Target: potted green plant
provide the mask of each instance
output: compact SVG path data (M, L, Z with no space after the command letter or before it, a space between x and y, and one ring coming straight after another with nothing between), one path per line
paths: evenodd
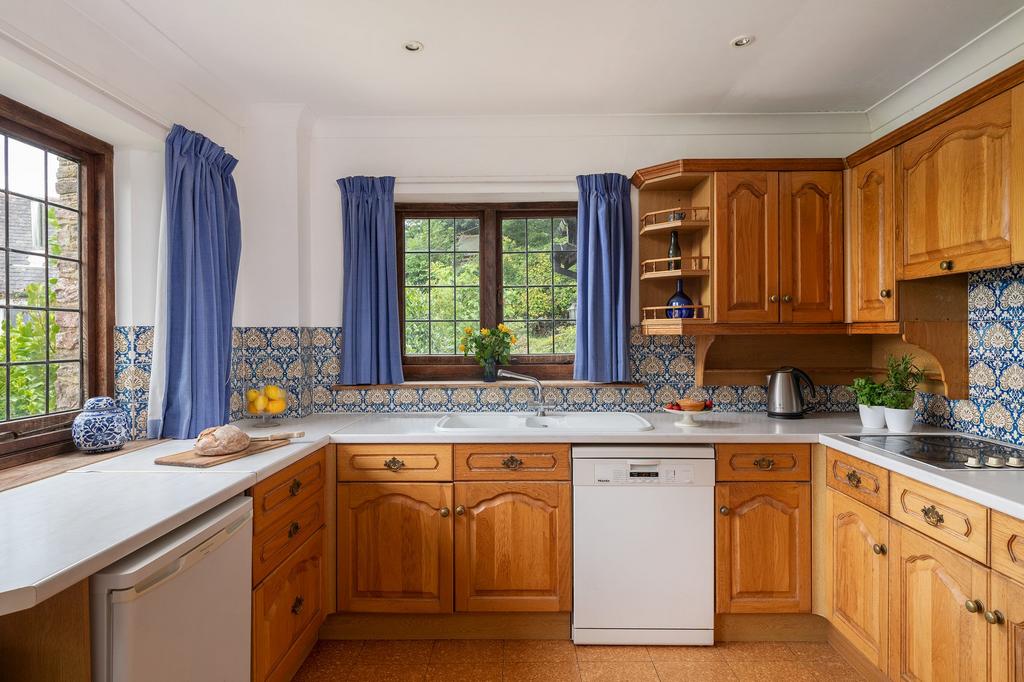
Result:
M458 349L467 356L472 352L478 363L482 366L484 371L483 378L484 382L494 382L497 377L497 364L506 364L510 362L511 349L517 342L517 338L505 324L498 324L495 329L481 328L478 332L468 326L463 329L464 333Z
M883 388L883 401L886 425L890 431L901 432L910 432L914 427L915 411L913 407L916 387L923 379L923 371L915 365L913 355L904 355L899 357L891 356L887 357L887 375Z
M861 422L865 428L885 428L886 424L883 401L884 397L884 385L876 383L872 377L859 377L852 382L851 389L856 395Z

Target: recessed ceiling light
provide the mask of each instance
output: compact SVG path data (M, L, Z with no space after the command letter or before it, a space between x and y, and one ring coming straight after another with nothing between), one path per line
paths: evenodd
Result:
M409 41L404 44L404 49L410 52L418 52L422 50L424 46L421 42L417 41Z
M737 47L744 47L750 45L755 39L753 35L742 35L735 38L731 41L732 46Z

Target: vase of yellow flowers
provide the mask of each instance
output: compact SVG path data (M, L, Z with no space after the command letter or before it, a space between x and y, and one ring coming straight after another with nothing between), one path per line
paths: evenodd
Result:
M468 326L464 328L464 334L458 349L467 356L472 352L478 363L482 366L484 371L483 380L487 382L494 382L497 378L498 364L506 364L510 361L511 349L517 343L517 338L505 324L498 324L495 329L481 328L478 332Z

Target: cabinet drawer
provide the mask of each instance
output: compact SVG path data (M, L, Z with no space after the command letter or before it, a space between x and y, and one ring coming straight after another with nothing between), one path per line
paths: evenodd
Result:
M885 469L830 448L827 451L827 461L826 478L827 486L862 502L883 513L889 513L889 472Z
M455 445L455 480L569 480L570 457L568 444L533 444L511 445L489 444L485 445Z
M997 571L1024 584L1024 521L1009 516L1000 512L991 511L991 567Z
M384 481L388 482L411 481L452 481L452 447L448 445L413 445L391 444L387 445L337 445L337 469L339 481Z
M290 557L269 575L253 593L253 623L252 627L253 679L261 682L265 680L286 681L291 679L316 641L319 627L324 618L323 589L325 575L324 552L324 531L318 530Z
M254 513L253 526L254 534L259 534L285 517L293 514L297 508L322 491L325 479L326 449L322 449L297 462L254 486L252 492Z
M988 563L988 511L986 507L894 473L891 476L890 517L982 563Z
M324 524L325 497L321 494L313 497L309 502L253 538L253 566L252 570L253 586L258 585L260 581L298 548Z
M810 444L724 444L716 446L716 478L720 481L810 481Z

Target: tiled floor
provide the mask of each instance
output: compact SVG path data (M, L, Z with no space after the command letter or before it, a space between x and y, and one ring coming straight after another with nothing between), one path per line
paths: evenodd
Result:
M440 640L436 641L320 641L295 678L295 682L359 681L518 682L564 681L597 682L709 682L730 681L839 682L863 679L826 643L730 643L707 647L577 646L568 641Z

